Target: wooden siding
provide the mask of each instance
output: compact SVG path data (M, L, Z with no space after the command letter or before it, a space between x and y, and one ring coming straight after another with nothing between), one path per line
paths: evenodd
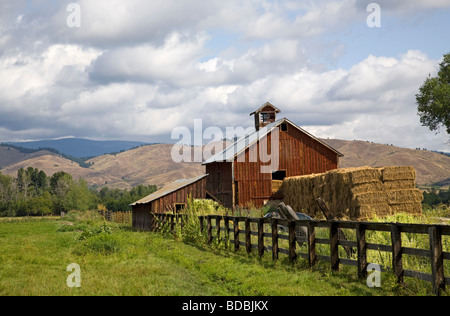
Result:
M338 168L338 155L330 149L318 141L289 124L287 132L280 131L279 136L279 164L278 169L272 171L285 170L287 177L304 175L316 173L321 173ZM265 164L260 161L258 153L261 146L262 152L271 153L266 147L271 148L271 134L267 136L267 141L263 141L247 149L242 155L245 155L245 160L240 157L236 157L234 165L234 171L235 181L237 188L237 197L236 205L243 207L259 207L263 206L265 201L269 199L272 194L272 174L268 173L261 173L261 167L270 163Z
M232 167L232 163L225 162L221 163L216 162L206 165L206 173L208 174L207 181L207 191L214 195L218 199L227 207L232 208L233 206L233 190Z
M175 204L187 204L189 197L202 199L206 198L206 178L205 178L181 188L173 192L145 204L132 205L133 217L133 227L134 227L140 230L150 230L153 224L153 215L150 213L166 213L170 210L174 210Z

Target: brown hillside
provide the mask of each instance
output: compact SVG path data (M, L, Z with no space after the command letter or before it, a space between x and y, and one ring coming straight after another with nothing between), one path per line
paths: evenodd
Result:
M101 174L106 174L112 177L118 178L132 186L140 184L154 184L161 186L182 178L192 178L205 173L205 168L198 163L174 163L171 157L171 152L173 145L165 144L144 146L115 155L103 155L87 161L94 164L89 168L96 173Z
M441 154L435 153L429 151L401 148L393 146L378 144L362 141L355 141L333 140L327 139L323 141L343 153L346 156L340 159L340 168L355 167L361 167L366 166L373 167L396 166L412 166L416 169L418 185L427 185L446 180L450 178L450 157Z
M59 171L65 171L77 178L83 177L90 185L105 186L128 189L139 184L154 184L161 186L181 178L191 178L204 174L205 168L198 163L174 163L171 158L172 145L163 144L144 146L115 155L106 155L97 157L89 161L94 164L89 168L82 168L76 163L55 155L47 153L37 157L29 158L17 155L19 161L3 168L2 173L15 176L19 168L26 168L30 166L44 171L49 176ZM450 179L450 157L426 151L407 149L390 146L359 141L323 140L344 154L340 164L340 168L368 166L373 167L396 166L414 166L417 173L417 181L420 186Z
M197 163L184 163L178 164L172 161L171 155L172 145L154 145L150 146L145 146L134 149L115 155L106 155L100 156L88 161L94 164L89 168L82 168L76 163L58 156L52 155L45 155L21 161L6 167L1 172L5 174L16 176L18 169L30 167L37 168L44 171L49 176L60 171L64 171L71 174L75 179L83 178L87 181L89 185L95 185L99 187L105 186L124 189L129 189L139 184L148 184L162 186L181 178L190 178L198 176L205 173L204 167Z
M23 153L16 149L11 147L0 146L0 168L2 168L30 159L46 155L57 156L57 155L53 153L46 150L43 150L32 153Z

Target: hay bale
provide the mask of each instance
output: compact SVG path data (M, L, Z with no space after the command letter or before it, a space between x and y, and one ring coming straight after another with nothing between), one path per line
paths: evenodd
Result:
M415 203L421 203L423 200L423 194L420 190L416 189L403 189L401 190L392 190L386 191L387 199L389 204Z
M359 206L357 206L352 209L351 218L361 220L373 217L373 215L384 216L392 215L392 210L390 206L386 203L380 203L382 204L377 203L379 204L367 204Z
M359 206L366 205L383 204L387 204L387 197L384 191L376 191L374 192L369 192L355 195L354 201L355 205Z
M287 178L283 184L283 190L285 203L294 209L312 216L323 216L316 200L320 197L326 201L335 218L347 218L356 219L367 218L375 214L381 216L390 215L396 212L402 207L406 207L415 213L420 213L423 196L420 191L415 189L415 170L411 167L389 167L381 168L362 167L358 168L349 168L333 170L326 173Z
M348 178L348 180L344 182L353 184L353 185L365 183L377 181L381 181L382 174L380 169L368 167L359 167L357 168L352 168L338 169L336 172L339 174L344 174L344 177Z
M383 182L387 181L404 180L415 180L416 178L416 173L414 167L386 167L382 168L378 168L381 172Z
M398 204L392 204L390 205L393 214L400 213L404 213L413 214L415 215L422 214L422 207L421 203L400 203Z
M415 180L410 179L408 180L401 180L385 181L383 182L384 190L388 191L389 190L409 189L413 189L416 188L416 184Z
M384 187L382 182L380 181L373 181L371 182L363 183L352 186L351 190L353 194L360 194L368 192L375 192L384 191L385 187Z

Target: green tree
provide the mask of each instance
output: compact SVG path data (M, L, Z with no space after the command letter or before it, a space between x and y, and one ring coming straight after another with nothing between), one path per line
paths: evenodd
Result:
M445 126L447 134L450 134L450 52L444 56L442 63L440 63L440 68L437 77L431 77L431 75L426 79L424 83L419 89L420 93L416 95L416 99L418 106L418 113L420 117L420 120L423 126L427 126L432 131L439 131L440 127Z
M81 179L73 182L69 187L63 204L65 208L65 211L76 210L81 211L85 211L96 208L97 202L98 202L97 198L95 194L89 190L88 186L85 180Z

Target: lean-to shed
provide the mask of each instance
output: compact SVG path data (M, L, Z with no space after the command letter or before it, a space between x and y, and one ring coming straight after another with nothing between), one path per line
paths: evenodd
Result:
M186 207L189 197L203 199L207 197L206 186L206 182L207 174L195 178L178 180L168 185L148 196L132 204L132 221L133 227L142 230L150 230L152 225L153 218L152 213L165 213L170 212L177 213L181 211Z

